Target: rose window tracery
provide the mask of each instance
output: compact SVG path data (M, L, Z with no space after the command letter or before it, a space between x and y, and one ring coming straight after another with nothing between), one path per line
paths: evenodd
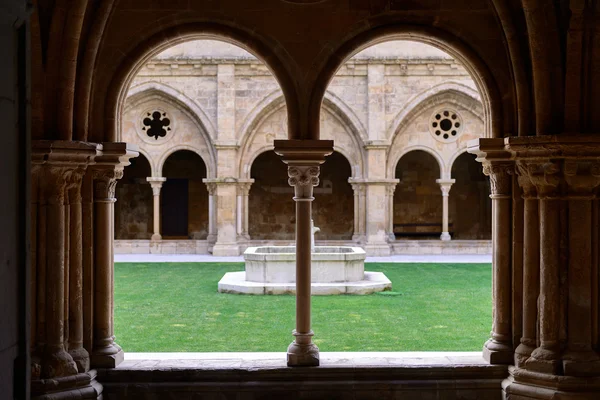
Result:
M430 120L430 131L435 139L444 142L452 142L456 140L462 131L462 119L459 113L450 109L443 109L434 112Z
M154 137L156 141L160 137L165 137L168 131L171 131L170 124L171 126L171 122L166 113L156 110L152 112L147 112L147 116L143 120L143 125L142 130L146 132L149 137Z

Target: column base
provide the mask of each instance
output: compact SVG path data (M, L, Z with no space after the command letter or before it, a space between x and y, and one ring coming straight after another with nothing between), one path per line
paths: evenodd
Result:
M388 242L392 242L396 240L395 234L393 233L389 233L388 232L387 237Z
M103 386L95 379L97 374L95 370L91 370L87 372L59 378L46 379L40 380L33 380L31 383L31 400L70 400L74 399L83 400L91 399L98 400L102 399Z
M240 254L239 244L235 243L229 244L222 244L216 243L213 248L211 253L215 256L239 256Z
M162 236L160 234L156 233L155 233L151 236L151 240L153 241L157 241L162 240Z
M43 356L43 360L41 364L41 376L50 379L59 379L57 377L61 377L74 375L78 373L78 368L71 355L61 348L60 350L56 350L47 349Z
M360 243L364 241L364 236L359 234L353 234L351 239L353 242Z
M522 343L515 349L514 360L514 365L517 367L524 367L525 363L529 358L531 354L535 349L536 347Z
M385 243L381 244L377 243L378 244L371 244L367 243L364 247L364 249L367 254L367 256L390 256L391 254L391 250L389 244Z
M90 357L88 352L83 347L75 349L69 350L69 353L72 357L77 366L79 373L83 373L87 372L90 368Z
M568 376L560 376L529 371L519 368L511 366L509 369L509 377L502 382L503 398L513 400L555 399L566 400L591 400L600 398L600 378L580 378Z
M529 358L525 363L524 368L531 371L546 374L557 375L561 374L562 366L560 359L560 354L556 351L539 347L534 350Z
M596 353L590 349L586 351L567 351L563 356L563 371L564 375L581 377L600 376L600 359Z
M491 364L511 365L513 362L513 350L512 346L498 342L490 338L484 345L482 353L484 359Z
M123 350L119 346L112 345L101 349L95 350L91 356L91 365L95 368L113 368L117 367L120 363L124 361L124 354Z
M449 241L451 240L451 236L450 236L449 232L442 232L440 239L443 241Z
M295 331L294 329L293 334L296 338L289 346L287 352L287 365L290 367L300 367L319 366L320 362L319 357L319 349L312 341L312 336L315 334L311 331L306 334L301 334Z

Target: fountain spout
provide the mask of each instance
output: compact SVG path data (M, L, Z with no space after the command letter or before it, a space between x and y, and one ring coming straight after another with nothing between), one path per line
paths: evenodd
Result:
M314 226L314 222L311 218L311 230L312 234L311 239L311 253L314 253L315 251L315 233L320 231L320 228Z

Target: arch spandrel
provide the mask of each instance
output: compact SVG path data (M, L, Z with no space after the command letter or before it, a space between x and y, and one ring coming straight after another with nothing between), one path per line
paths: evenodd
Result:
M146 153L152 166L153 176L160 176L165 155L171 153L173 148L191 150L199 154L206 164L209 176L216 173L216 153L210 137L205 129L204 125L198 115L177 99L162 91L151 88L147 90L137 92L128 99L122 119L122 140L137 143L141 151ZM168 131L166 137L156 139L147 136L143 130L143 118L154 110L161 110L167 113L171 123L172 130Z

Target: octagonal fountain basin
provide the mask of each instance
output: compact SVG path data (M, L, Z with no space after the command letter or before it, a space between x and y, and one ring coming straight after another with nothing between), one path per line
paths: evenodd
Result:
M312 254L311 289L312 295L361 294L368 294L381 291L391 290L391 282L383 273L364 271L365 252L361 247L339 246L315 246ZM295 246L262 246L260 247L250 247L244 252L245 266L245 271L226 273L218 284L218 291L224 293L255 294L295 294Z

